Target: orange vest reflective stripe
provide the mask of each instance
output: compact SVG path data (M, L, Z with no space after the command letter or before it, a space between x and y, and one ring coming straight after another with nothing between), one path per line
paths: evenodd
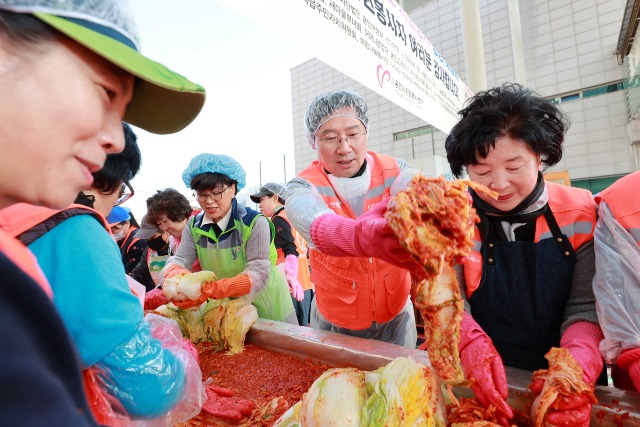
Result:
M638 190L640 187L640 170L621 178L606 189L599 193L595 198L597 204L599 205L601 201L605 201L613 216L633 237L636 242L640 245L640 197L638 197Z
M562 233L566 235L576 251L584 244L592 240L596 220L595 203L592 195L589 191L578 188L565 186L549 182L545 182L548 194L548 203ZM464 272L467 298L469 298L478 287L481 281L483 261L481 251L482 243L478 227L476 226L474 232L474 247L471 253L467 258L464 265ZM534 242L553 237L543 214L536 218Z
M284 209L280 209L272 218L278 216L285 220L290 226L298 254L298 280L304 290L308 290L312 288L312 283L310 277L310 273L307 255L307 243L291 224ZM277 254L277 258L276 265L285 262L285 256L282 248L276 248Z
M392 319L403 309L410 292L411 280L408 272L378 259L371 258L334 257L310 248L311 279L315 286L315 295L317 308L326 319L335 325L354 330L361 330L370 327L373 321L384 323ZM383 199L390 196L390 188L401 171L395 158L367 151L366 159L371 172L371 182L365 198L365 212L371 209ZM322 166L317 160L298 175L309 181L316 189L330 208L339 215L355 219L353 211L336 192Z
M133 244L140 240L140 238L133 237L125 249L124 246L127 242L127 239L138 230L138 228L131 224L129 229L127 233L122 240L121 244L118 245L122 252L124 249L124 253L128 253L128 252Z

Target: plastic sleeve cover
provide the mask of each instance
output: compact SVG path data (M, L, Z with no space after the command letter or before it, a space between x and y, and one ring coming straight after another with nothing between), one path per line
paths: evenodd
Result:
M130 339L124 342L96 364L102 374L104 383L108 393L118 399L129 416L133 418L156 418L165 414L180 401L185 389L185 367L172 351L164 347L162 342L152 337L150 325L147 321L143 320L137 326Z
M596 271L593 281L593 289L596 300L596 307L600 326L604 334L604 339L600 344L600 349L605 360L614 364L623 350L640 347L640 311L636 308L640 299L640 247L633 238L613 217L605 201L600 203L599 216L594 235L596 260Z

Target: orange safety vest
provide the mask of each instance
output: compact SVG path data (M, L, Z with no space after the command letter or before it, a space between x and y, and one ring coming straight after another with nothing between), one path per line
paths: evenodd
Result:
M606 189L596 195L595 200L598 205L603 201L605 201L613 216L632 236L636 242L640 245L640 199L637 192L640 187L640 171L630 174L618 180Z
M34 280L47 295L51 299L53 295L51 287L39 266L35 257L28 249L27 247L4 230L4 222L0 221L3 230L0 230L0 251L25 273Z
M58 210L40 206L36 206L24 203L19 203L8 207L0 211L0 223L5 231L20 240L27 246L44 234L65 220L79 214L92 214L104 227L110 234L110 229L103 215L91 208L80 204L72 204L64 209Z
M353 330L362 330L370 327L373 321L380 323L388 322L400 313L407 301L411 285L410 274L405 270L394 266L376 258L356 257L335 257L311 248L310 253L311 279L315 286L315 297L318 310L328 321L338 326ZM400 168L395 158L367 151L366 159L371 172L371 182L365 198L365 209L370 210L380 201L390 196L391 186L400 173ZM357 218L352 210L336 192L320 162L315 161L298 175L309 181L323 198L325 202L336 214L350 218Z
M312 288L312 283L310 277L310 271L307 256L307 244L304 239L291 224L284 209L280 209L277 213L272 216L272 219L277 216L278 216L285 220L289 225L296 245L296 249L298 253L298 280L304 290L308 290ZM282 248L276 248L277 256L276 265L284 263L286 258Z
M565 186L549 182L545 182L548 194L548 204L563 234L567 236L575 252L584 244L592 240L596 219L595 205L593 197L589 191L578 188ZM474 247L471 253L467 258L464 265L464 271L467 299L471 296L481 283L483 259L480 251L482 244L479 228L475 225L474 236ZM534 242L553 237L543 214L536 218Z
M25 245L29 245L41 236L65 220L76 215L85 214L93 215L111 235L110 228L104 216L97 211L84 205L72 204L67 208L59 210L22 203L17 203L0 211L0 223L5 231L18 239ZM97 368L93 366L83 370L83 383L89 407L94 417L98 423L113 426L126 425L117 417L113 417L114 412L111 405L116 404L106 393L104 389L99 385ZM131 289L132 293L136 293Z

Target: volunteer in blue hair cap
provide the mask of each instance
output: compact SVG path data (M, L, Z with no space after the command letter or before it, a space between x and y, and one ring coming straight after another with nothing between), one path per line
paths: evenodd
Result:
M245 206L235 198L236 194L246 186L245 169L234 159L226 155L205 153L194 157L182 175L183 182L194 191L194 196L202 209L201 213L190 219L183 232L181 243L176 254L168 259L163 274L164 279L189 272L186 266L191 266L197 258L202 269L215 272L217 280L202 285L200 297L193 301L173 303L184 308L198 306L210 298L242 297L246 295L257 309L259 317L296 324L297 320L289 294L286 278L274 268L277 256L273 242L274 234L273 225L265 216Z
M139 227L134 224L130 209L119 206L114 206L106 219L111 231L113 238L118 245L126 274L130 274L138 264L147 246L146 240L136 236Z

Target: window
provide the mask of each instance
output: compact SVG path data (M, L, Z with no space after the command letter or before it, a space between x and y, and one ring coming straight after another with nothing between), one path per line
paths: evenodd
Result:
M557 104L574 101L581 99L588 98L618 91L625 89L625 81L619 81L592 88L586 89L580 91L556 96L548 98L552 103Z
M435 128L430 125L422 127L400 132L398 132L393 134L393 140L395 141L413 138L423 135L431 134L435 132Z
M560 102L562 103L577 100L581 98L580 93L574 93L572 94L560 97Z

